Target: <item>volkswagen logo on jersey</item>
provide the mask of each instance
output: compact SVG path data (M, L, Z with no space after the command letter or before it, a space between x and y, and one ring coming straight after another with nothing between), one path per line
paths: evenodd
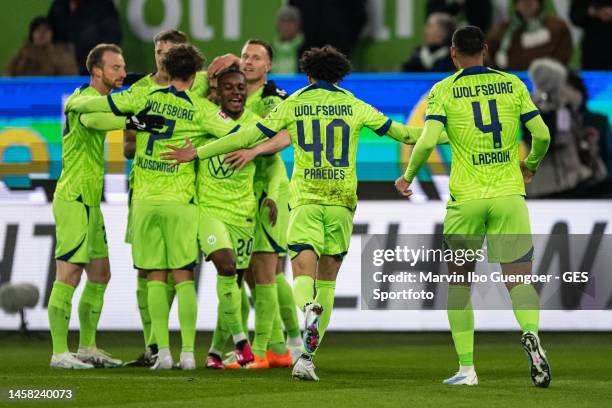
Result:
M234 173L235 170L230 168L227 164L223 162L224 156L216 156L208 159L208 169L211 176L218 179L225 179L231 177Z

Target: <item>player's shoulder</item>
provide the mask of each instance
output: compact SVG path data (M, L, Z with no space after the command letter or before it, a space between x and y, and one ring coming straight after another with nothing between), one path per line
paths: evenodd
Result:
M263 99L273 97L279 98L283 100L288 98L289 94L283 89L277 86L277 85L274 81L270 80L265 83L263 87L262 92L261 98Z
M449 88L452 88L453 84L460 78L461 72L459 71L435 83L431 89L430 94L433 92L438 93L442 93L448 91Z
M247 124L254 124L260 121L261 117L257 114L251 110L247 108L245 108L243 113L239 121L240 122L246 125Z
M149 74L142 77L133 83L128 89L135 88L144 87L148 88L154 86L152 85L157 85L154 81L152 77L152 74Z
M88 84L86 83L85 83L80 86L76 88L72 94L70 95L66 101L66 103L72 99L77 98L81 96L96 96L101 95L95 89Z

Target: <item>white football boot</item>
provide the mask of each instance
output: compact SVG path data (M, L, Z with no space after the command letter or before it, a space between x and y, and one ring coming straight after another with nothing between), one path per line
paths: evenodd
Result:
M103 350L96 347L80 347L77 352L76 357L80 360L84 362L92 364L95 368L115 368L120 367L124 364L121 360L112 358L111 355Z
M303 335L304 348L309 353L313 353L317 348L319 343L320 335L318 328L318 326L323 309L321 305L317 303L312 303L305 306L304 310L305 320L305 329Z
M541 346L539 338L535 333L528 331L522 335L521 341L524 350L528 357L531 377L535 386L545 388L549 387L551 380L551 376L550 367L545 352Z
M152 370L173 369L173 361L172 357L168 348L163 349L159 349L158 353L156 356L156 361L154 365L150 369Z
M315 374L315 366L312 360L312 356L308 354L303 353L294 365L292 372L292 377L297 380L312 381L319 381L319 377Z
M181 352L180 357L180 361L173 365L175 369L188 370L193 370L197 367L196 366L195 360L193 352Z
M453 376L443 381L443 384L452 385L466 385L470 386L474 385L478 385L478 378L474 366L460 366L459 371Z
M63 352L65 353L53 354L51 360L50 365L52 368L71 369L92 369L95 367L93 365L82 361L75 357L75 355L69 352Z

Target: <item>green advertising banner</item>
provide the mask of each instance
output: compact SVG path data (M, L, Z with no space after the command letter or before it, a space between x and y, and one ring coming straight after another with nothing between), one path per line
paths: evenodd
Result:
M276 14L285 2L284 0L116 0L123 30L123 45L129 70L142 72L154 70L152 37L162 29L177 28L187 33L192 42L196 44L210 60L216 56L229 52L237 53L246 39L255 37L270 41L274 39ZM369 20L362 39L357 46L352 57L354 65L358 71L370 71L374 72L397 71L399 67L409 56L413 48L421 43L425 17L426 0L369 0L367 4ZM0 49L0 65L5 68L10 59L27 37L29 23L35 16L46 15L51 5L52 0L18 0L19 13L5 13L1 18L4 37ZM548 8L566 16L569 2L548 0ZM497 15L507 10L505 3L495 0Z

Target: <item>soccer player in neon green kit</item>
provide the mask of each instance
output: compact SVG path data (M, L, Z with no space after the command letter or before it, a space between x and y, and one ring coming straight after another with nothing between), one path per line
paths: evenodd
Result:
M548 129L532 101L525 85L514 75L490 69L482 65L487 49L482 31L473 25L459 29L454 33L451 54L459 72L437 83L430 92L423 135L416 144L406 173L397 179L396 187L401 196L411 195L410 184L431 152L440 133L446 128L452 149L452 163L450 179L450 198L444 223L445 241L452 247L459 240L471 239L479 249L486 234L490 261L493 252L513 235L521 237L517 244L501 250L505 253L498 259L505 275L531 275L533 248L530 237L531 233L524 184L530 182L549 145L550 137ZM476 385L478 381L473 360L474 318L470 297L470 284L449 284L448 297L448 317L460 365L459 371L443 383L453 385ZM532 381L536 386L547 387L550 382L550 368L538 336L540 302L533 285L509 283L508 288L516 318L523 332L522 345L528 357ZM533 136L532 149L524 162L519 162L518 135L522 121ZM475 269L473 264L460 267L449 263L449 270L464 274Z
M146 87L151 92L169 86L169 78L163 67L162 61L169 49L176 45L188 43L187 37L183 32L173 29L160 31L153 39L156 68L156 72L142 77L130 87ZM155 362L153 357L158 351L157 343L151 329L151 320L148 308L147 271L139 270L137 277L137 299L145 343L145 352L136 359L125 364L129 366L151 366ZM136 131L127 129L124 133L124 156L128 159L133 159L136 151ZM131 199L133 190L134 166L129 176L128 209L128 220L126 230L125 242L131 245L132 235ZM190 91L204 95L207 91L208 82L206 73L200 70L196 75L196 77ZM172 274L168 274L167 286L169 307L171 308L175 293L174 283Z
M331 46L306 50L301 60L301 68L307 75L311 85L296 92L280 104L254 127L244 128L229 136L197 149L189 142L185 148L170 146L171 151L162 154L162 159L183 163L198 158L203 159L254 145L268 137L285 145L286 132L277 133L286 128L295 149L295 164L290 186L290 214L288 238L294 277L294 294L297 306L305 313L304 351L293 368L293 378L305 380L318 380L312 358L327 328L333 307L336 277L349 245L352 232L352 220L357 201L356 160L358 137L363 127L368 127L381 136L387 134L397 140L412 144L420 134L421 128L411 128L393 121L337 85L351 69L347 58Z
M197 189L200 212L199 240L201 248L207 259L212 261L219 272L230 270L234 274L243 275L247 268L252 254L256 219L257 202L253 187L256 165L252 163L239 171L230 168L224 161L224 156L216 156L198 163ZM221 107L221 112L231 118L239 125L235 128L256 124L261 117L245 108L247 85L245 75L235 65L215 75L218 85L217 98ZM254 368L253 363L259 366L264 359L272 325L273 317L277 310L276 295L276 286L258 284L252 289L257 293L256 302L255 337L252 344L253 362L227 364L226 368ZM214 332L212 344L207 357L206 368L224 368L221 357L224 346L230 331L223 311L219 310L217 325ZM212 135L201 140L200 144L203 145L219 137ZM237 322L238 326L243 327L242 322Z
M173 360L169 350L167 286L167 272L172 271L176 285L182 342L182 350L178 369L195 369L194 347L197 312L197 302L193 274L193 267L197 259L197 223L192 221L198 217L195 201L195 165L172 167L160 160L160 152L163 146L181 144L186 137L198 139L205 133L224 135L236 126L235 122L220 113L218 108L200 94L190 90L198 71L202 68L203 58L194 46L182 44L170 49L163 61L163 65L170 78L170 86L151 92L144 88L137 88L111 95L107 98L92 98L69 104L68 108L81 112L103 112L112 111L119 115L145 105L165 118L165 131L154 135L137 134L133 204L133 233L132 254L135 265L140 269L148 271L148 301L153 330L159 349L157 360L152 369L169 369L173 367ZM235 322L240 322L240 293L234 276L226 276L219 273L217 284L217 292L229 326L236 327ZM237 352L252 359L248 342L244 333L236 344ZM231 333L236 336L241 333Z
M66 121L62 142L62 172L54 195L53 210L56 226L56 279L49 299L48 314L53 345L52 368L86 369L96 367L117 367L122 363L96 347L95 335L103 305L105 291L110 278L110 268L103 217L100 207L102 195L104 171L104 143L107 130L120 129L150 129L163 126L163 118L144 114L122 118L107 113L82 115L66 110ZM122 50L114 44L99 44L91 50L87 58L86 65L91 75L90 83L79 87L69 98L67 104L79 99L97 95L108 95L112 90L121 88L126 73ZM67 338L73 292L80 281L83 270L87 273L87 281L80 300L78 310L80 325L79 349L75 357L68 350Z
M275 316L267 316L259 313L259 319L273 319L269 347L265 361L260 360L248 367L281 367L290 366L293 362L292 354L297 359L301 353L301 341L296 309L291 287L283 272L287 250L286 241L289 212L287 202L289 183L285 166L279 154L260 158L255 162L257 168L254 182L255 192L259 205L251 261L245 277L253 295L257 285L276 285L277 291L276 297L269 291L264 296L271 295L279 305ZM274 107L289 95L266 78L273 65L273 50L269 44L259 39L248 39L243 47L239 57L229 54L216 58L208 68L212 79L222 69L238 64L247 78L247 95L246 108L265 118ZM243 286L243 322L246 327L249 309L249 303ZM234 154L226 155L226 161L231 162L234 158ZM282 327L283 323L287 332L286 346Z

